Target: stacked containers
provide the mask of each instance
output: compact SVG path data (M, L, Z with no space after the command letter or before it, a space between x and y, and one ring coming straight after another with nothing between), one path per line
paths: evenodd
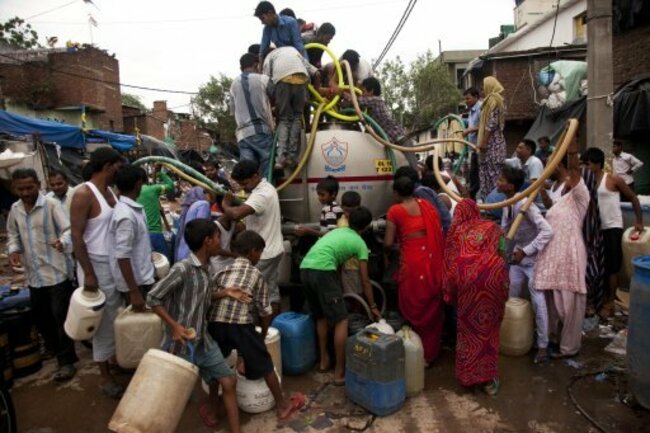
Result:
M305 373L311 369L316 361L316 350L315 327L312 318L308 315L292 312L287 312L279 315L272 321L272 326L280 332L281 342L282 364L283 373L290 375L300 375Z
M406 395L405 378L405 351L401 338L395 335L386 335L372 329L367 329L349 338L346 345L346 370L345 377L346 389L349 399L377 416L384 416L394 412L401 408L405 400Z

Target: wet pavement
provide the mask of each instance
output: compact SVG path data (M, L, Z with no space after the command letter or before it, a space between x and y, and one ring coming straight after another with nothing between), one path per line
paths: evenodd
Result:
M603 351L611 340L594 336L585 340L584 348L579 356L570 360L555 360L544 366L533 365L530 356L513 358L502 357L500 361L502 387L498 397L490 397L481 392L462 388L454 380L453 351L445 350L438 361L427 371L425 391L416 397L408 399L401 410L387 417L375 418L345 399L345 389L326 385L331 375L314 372L300 377L284 377L285 391L303 391L311 397L308 406L285 425L279 426L274 411L251 416L242 413L242 431L247 433L276 431L281 432L339 432L362 431L381 433L414 432L599 432L576 410L567 393L567 386L575 375L609 370L605 375L586 377L575 382L571 390L579 405L609 432L643 433L650 432L650 412L640 409L633 409L620 402L626 391L625 375L619 371L624 365L624 357ZM55 384L50 378L55 368L55 361L47 361L41 371L24 379L17 380L12 392L18 418L19 432L32 433L107 432L107 424L118 402L102 397L98 390L99 370L91 363L89 350L79 345L80 358L79 375L64 385ZM203 426L198 415L198 404L204 395L198 385L177 429L178 433L228 431L223 420L216 431ZM121 374L118 380L127 385L130 376Z

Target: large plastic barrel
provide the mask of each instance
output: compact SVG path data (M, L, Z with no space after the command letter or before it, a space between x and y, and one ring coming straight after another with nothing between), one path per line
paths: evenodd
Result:
M115 320L114 324L115 336L116 360L119 366L126 369L135 369L138 365L147 350L160 347L163 337L163 329L162 320L154 313L150 311L144 312L134 312L130 306L120 313Z
M31 309L13 309L0 312L0 320L5 321L7 327L11 352L13 375L15 378L24 377L39 371L42 367L42 360L40 352L40 346L37 329L34 323Z
M505 308L505 312L500 331L500 352L505 355L512 356L520 356L529 352L533 343L533 312L529 301L520 298L510 297L506 303Z
M650 327L650 255L637 257L633 260L635 271L632 279L630 295L630 305L628 326L627 353L627 359L629 382L629 389L639 403L647 409L650 409L650 342L647 332Z
M143 357L108 425L111 431L119 433L174 433L187 404L198 377L198 368L191 363L179 357L157 349L150 349Z
M316 350L315 327L312 319L309 315L293 312L287 312L279 315L272 321L272 326L279 331L281 338L282 363L283 373L290 375L300 375L305 373L311 369L316 361Z

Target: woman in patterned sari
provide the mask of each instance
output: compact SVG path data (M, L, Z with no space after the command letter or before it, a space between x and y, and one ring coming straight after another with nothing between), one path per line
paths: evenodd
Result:
M501 323L508 294L508 272L506 263L499 251L499 243L503 234L501 229L496 223L481 219L479 210L474 200L464 199L457 205L452 223L446 238L445 259L445 274L444 297L446 302L457 305L457 338L455 375L462 386L484 385L484 390L491 395L496 395L500 386L498 370L499 336Z
M423 344L425 361L428 365L435 360L439 354L444 315L442 296L443 251L444 243L442 228L438 212L427 201L413 197L415 183L408 177L400 177L394 182L393 189L398 202L388 210L384 249L389 253L398 238L400 249L400 263L396 278L398 286L399 310L421 338Z

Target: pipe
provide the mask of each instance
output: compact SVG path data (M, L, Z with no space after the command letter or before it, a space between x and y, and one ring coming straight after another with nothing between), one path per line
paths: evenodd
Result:
M141 158L133 162L134 165L140 165L148 163L156 164L165 163L175 167L187 174L210 187L208 188L220 195L224 195L228 192L221 186L189 166L175 159L161 156L150 156L148 157Z
M479 209L486 210L497 209L512 205L521 200L540 188L546 180L555 170L560 161L564 156L569 145L573 139L578 128L578 121L575 119L569 119L567 126L562 136L560 145L551 156L544 171L541 176L537 179L525 190L514 195L514 196L499 203L483 204L478 205ZM443 180L438 166L434 163L434 174L440 185L441 189L456 201L460 201L464 198L452 191L447 187ZM437 148L434 154L434 158L438 157Z
M190 183L203 188L204 189L217 193L217 191L215 191L210 187L204 183L191 177L177 168L169 164L161 162L160 165L175 173L179 176L184 179Z

